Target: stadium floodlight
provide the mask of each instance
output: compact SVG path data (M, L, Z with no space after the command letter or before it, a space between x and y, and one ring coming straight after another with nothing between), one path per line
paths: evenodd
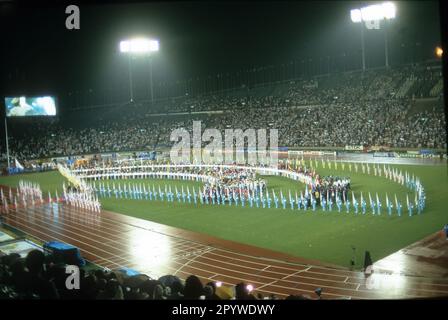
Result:
M353 23L358 23L362 21L366 22L371 21L375 21L387 19L387 20L395 18L396 14L396 8L394 3L390 2L386 2L381 4L372 5L359 9L355 9L351 10L351 19Z
M130 97L131 103L133 100L133 90L131 68L131 55L149 55L153 52L159 51L159 41L151 39L143 38L132 38L134 39L124 40L119 43L120 52L125 53L129 55L129 73L130 93ZM152 69L152 60L150 57L150 86L151 102L153 102L153 92Z
M361 22L362 20L361 10L359 9L354 9L352 10L351 11L351 18L352 22L357 23Z
M384 2L384 3L372 5L358 9L352 9L350 12L351 19L353 23L359 23L364 22L369 29L375 28L379 30L379 22L383 20L390 20L396 18L396 5L392 2ZM362 58L362 62L363 70L365 70L365 55L364 34L364 29L361 25ZM389 67L388 55L387 28L384 29L385 45L385 63L386 67Z
M147 53L159 51L159 43L157 40L153 40L141 38L135 38L137 39L125 40L120 42L120 51L124 53Z
M394 3L390 2L385 2L387 3L383 3L382 6L384 17L386 19L392 19L396 17L396 7Z

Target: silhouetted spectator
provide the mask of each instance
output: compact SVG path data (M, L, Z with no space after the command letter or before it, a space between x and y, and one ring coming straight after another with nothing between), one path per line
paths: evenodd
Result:
M185 283L184 292L184 298L188 300L195 300L199 299L200 296L203 295L203 286L200 280L197 276L193 275L191 275L186 279Z

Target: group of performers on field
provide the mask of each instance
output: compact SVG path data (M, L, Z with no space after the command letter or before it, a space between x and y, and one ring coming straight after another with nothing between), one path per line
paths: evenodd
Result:
M210 178L202 188L187 187L181 186L180 191L177 186L172 187L171 184L157 187L144 184L117 183L117 188L113 180L107 183L102 182L90 184L93 190L103 197L109 197L114 196L118 198L176 201L185 203L221 205L232 205L246 207L269 208L274 207L316 211L319 207L325 211L331 211L337 209L338 212L346 211L348 213L352 211L356 214L366 214L369 206L373 215L381 215L383 205L377 193L375 198L368 192L368 198L361 193L359 201L351 189L351 181L349 177L343 177L331 176L321 177L313 171L298 168L299 171L311 177L312 184L306 184L305 192L283 194L283 190L277 193L274 189L268 190L265 179L257 179L256 173L250 170L231 168L217 168L208 168L200 173L206 173ZM425 197L424 190L418 179L406 176L406 185L416 192L415 203L407 198L408 215L412 216L415 209L419 214L423 211L425 204ZM392 216L394 208L399 217L403 212L403 206L396 196L392 199L386 194L385 208L388 214Z
M359 199L351 189L351 181L349 177L328 176L322 177L315 171L314 167L307 167L299 162L294 165L287 161L280 161L278 169L300 174L299 181L306 185L305 192L283 194L283 191L268 190L266 180L258 178L254 170L249 166L245 168L233 168L218 166L177 166L155 161L136 162L120 163L117 167L117 163L111 161L103 164L103 168L98 168L93 165L83 169L94 169L88 173L95 176L95 172L104 176L97 175L90 187L100 196L107 197L173 201L208 204L250 206L248 207L306 209L316 210L319 206L322 210L330 211L334 210L366 214L370 205L372 214L380 214L383 205L377 193L373 198L370 193L365 198L361 191ZM426 198L423 187L418 178L384 167L384 177L404 185L415 192L415 201L410 201L408 195L405 204L411 217L415 209L419 214L424 210ZM104 184L103 179L111 180L130 177L123 173L132 173L131 177L138 178L172 178L184 180L195 180L192 176L201 176L201 180L195 179L204 183L203 188L187 188L168 185L155 187L143 184L117 182L118 188L113 180ZM401 217L403 210L403 205L396 196L390 198L386 193L385 208L390 216L394 210ZM164 164L166 168L158 168L150 165ZM363 171L366 166L368 175L370 170L368 165L362 165ZM163 171L170 174L162 175ZM374 166L378 174L379 169ZM105 168L109 169L105 175ZM178 176L169 176L176 173Z
M99 212L101 207L98 197L114 197L118 198L175 201L187 203L221 205L264 208L285 208L316 211L319 207L324 211L343 211L364 214L368 211L375 215L380 215L383 205L378 195L372 197L370 193L365 198L361 191L359 199L351 189L351 181L349 177L327 176L322 177L312 168L300 165L292 166L280 161L279 174L294 178L290 173L295 173L295 180L305 183L305 190L292 194L290 190L284 194L282 190L268 189L266 181L258 177L253 167L205 166L169 166L168 168L142 167L137 170L141 176L131 176L138 178L149 177L199 181L205 184L201 187L180 187L170 184L156 187L143 183L126 182L113 180L122 178L123 171L105 173L104 169L88 168L103 174L93 175L87 179L66 167L59 166L60 173L69 180L69 187L63 186L63 193L60 200L56 192L56 201L65 201L70 205ZM386 194L385 208L390 216L395 211L399 217L403 214L403 206L407 207L408 215L412 216L415 210L419 215L425 207L426 201L425 190L417 177L385 167L383 176L407 187L410 191L415 193L415 200L406 195L406 203L402 204L397 197L391 198ZM44 202L42 192L36 183L20 181L17 193L14 197L9 191L9 198L1 189L0 200L3 206L16 203L21 199L25 203ZM116 169L116 164L108 163L107 168ZM47 201L53 201L50 192ZM175 176L165 175L161 173L178 174ZM153 175L145 175L152 171Z

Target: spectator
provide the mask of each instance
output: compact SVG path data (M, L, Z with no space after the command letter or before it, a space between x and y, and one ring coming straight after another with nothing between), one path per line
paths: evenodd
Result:
M236 300L256 300L255 296L252 295L246 284L242 282L242 283L237 284L235 287L235 296Z
M188 300L195 300L199 299L200 296L204 294L203 290L203 286L201 282L197 276L191 275L186 279L184 291L184 298Z

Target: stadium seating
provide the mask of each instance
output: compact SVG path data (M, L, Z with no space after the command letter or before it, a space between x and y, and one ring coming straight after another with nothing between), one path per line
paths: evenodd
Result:
M129 300L226 300L230 299L235 300L278 299L274 296L263 297L261 294L253 295L244 283L240 283L235 286L235 290L216 282L202 283L198 277L191 275L184 281L173 275L166 275L154 280L143 274L130 273L129 270L119 270L113 271L101 268L81 267L80 272L80 285L78 290L69 290L66 286L66 264L55 261L55 256L45 254L38 250L33 250L24 258L14 253L0 257L0 299L72 299ZM286 299L312 299L308 296L291 296Z
M11 155L20 161L50 156L87 154L105 152L152 150L159 146L171 146L170 134L173 129L181 127L191 129L193 120L201 120L203 127L223 129L228 128L279 128L279 145L290 147L343 147L347 145L379 145L394 148L446 148L445 120L440 93L441 70L435 66L418 65L397 68L341 73L306 79L299 79L252 88L239 88L235 90L194 97L174 98L156 102L152 105L146 102L89 109L77 109L68 112L57 121L29 122L11 124ZM431 98L430 105L420 110L413 107L415 98Z

